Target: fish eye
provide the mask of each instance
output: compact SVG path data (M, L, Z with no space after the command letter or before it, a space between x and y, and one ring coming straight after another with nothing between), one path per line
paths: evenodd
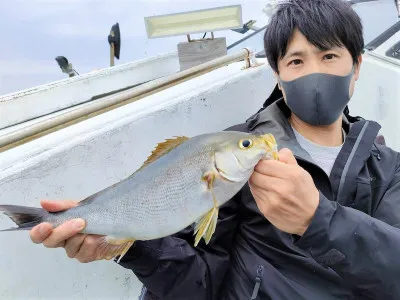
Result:
M253 144L252 140L250 139L243 139L245 140L241 140L239 143L240 148L245 149L246 149L250 148Z

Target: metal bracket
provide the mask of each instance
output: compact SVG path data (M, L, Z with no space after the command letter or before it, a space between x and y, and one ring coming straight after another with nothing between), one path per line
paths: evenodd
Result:
M248 53L244 60L245 60L245 67L242 68L242 70L258 67L264 65L264 63L261 63L256 59L254 50L253 50L249 48L244 48Z
M187 38L189 43L192 42L200 41L209 40L214 40L215 36L214 38L214 32L211 32L211 38L194 39L191 39L190 34L187 34Z

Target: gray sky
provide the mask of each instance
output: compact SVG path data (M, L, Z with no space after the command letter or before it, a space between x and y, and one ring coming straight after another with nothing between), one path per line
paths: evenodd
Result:
M0 95L66 78L66 75L61 72L54 58L59 55L66 56L80 74L101 68L106 68L109 63L109 48L107 37L112 25L119 21L121 31L122 41L121 58L116 65L175 50L178 42L185 41L185 36L148 40L145 32L144 17L227 5L241 4L243 9L243 22L257 18L256 26L260 27L266 24L266 17L262 11L268 1L262 0L144 0L0 0L0 25L2 29L2 40L0 50ZM393 0L380 0L381 5L377 10L377 4L369 3L357 5L356 10L362 17L365 28L365 37L367 42L397 21ZM231 31L220 31L215 36L226 36L228 44L244 36Z

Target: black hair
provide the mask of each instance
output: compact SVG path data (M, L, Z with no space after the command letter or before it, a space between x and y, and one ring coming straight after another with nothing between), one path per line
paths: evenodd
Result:
M311 44L322 50L327 50L336 46L347 48L351 55L355 64L358 64L358 58L362 53L364 47L363 28L360 18L347 1L343 0L291 0L280 2L266 29L264 37L264 46L266 55L269 63L273 70L278 73L278 60L283 58L286 54L287 46L295 30L298 29L307 39Z

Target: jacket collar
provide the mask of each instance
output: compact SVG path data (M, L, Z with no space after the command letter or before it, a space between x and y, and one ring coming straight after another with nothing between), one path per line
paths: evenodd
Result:
M345 141L332 169L331 176L335 198L338 193L342 190L346 181L355 179L369 157L374 146L375 139L381 127L377 122L360 119L352 124L343 113L343 128L347 134ZM288 121L291 112L282 98L261 110L246 120L246 124L249 131L256 134L262 134L269 133L273 134L278 144L278 148L288 148L292 151L296 158L315 165L315 163L308 153L302 148L297 141L292 128Z
M279 148L289 148L294 154L298 158L311 162L313 161L309 154L302 148L297 141L292 128L288 121L291 114L290 110L282 98L261 110L245 121L249 131L258 134L263 134L267 132L273 134L277 142Z

